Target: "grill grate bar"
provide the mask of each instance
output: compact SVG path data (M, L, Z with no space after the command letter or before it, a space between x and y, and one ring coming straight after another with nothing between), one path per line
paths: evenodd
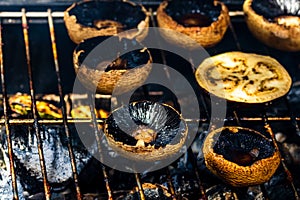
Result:
M177 194L176 196L174 186L172 182L172 176L171 178L169 167L166 167L165 169L167 180L168 187L169 187L172 199L175 200L177 199Z
M296 131L296 133L299 137L300 135L300 128L298 124L297 119L295 115L295 114L291 108L288 98L286 96L285 101L285 103L287 107L291 117L290 116L290 120Z
M295 187L292 175L285 163L285 161L281 154L279 147L276 140L275 135L268 121L268 118L266 114L264 113L263 119L264 117L263 123L264 121L264 127L269 134L270 135L275 147L279 152L281 159L281 163L287 176L287 180L288 180L293 190L295 198L297 200L299 199L299 196L296 187ZM268 106L268 105L269 104L265 105Z
M28 28L26 13L25 9L23 7L22 12L22 22L23 32L25 47L26 56L27 66L29 80L29 84L31 99L32 105L33 119L34 117L33 125L37 139L38 153L40 161L41 172L43 177L43 183L45 194L46 199L49 200L51 199L51 193L49 183L47 179L47 173L45 164L44 155L41 136L40 131L40 129L38 121L38 114L36 106L35 93L34 89L33 80L32 70L30 56Z
M139 174L137 173L135 173L135 178L137 183L139 195L141 200L146 200L144 192L140 178Z
M203 183L203 182L199 173L197 165L197 160L191 148L192 147L190 147L187 152L189 160L191 163L193 167L195 175L199 185L199 191L201 195L201 199L203 200L207 200L208 199L207 197Z
M67 144L70 158L72 171L76 190L76 196L78 200L82 200L82 195L80 190L79 183L78 173L76 167L76 162L74 154L73 148L72 148L70 131L67 123L67 119L66 106L64 99L60 74L60 69L58 61L57 50L56 46L55 33L52 16L51 9L48 9L48 20L50 35L51 39L53 56L54 60L55 68L58 84L58 89L60 98L62 115L63 117L63 122L65 131L67 138L68 143Z
M101 147L100 143L101 143L99 127L97 120L97 118L95 112L94 113L95 108L93 103L93 99L95 99L95 95L90 93L91 94L88 94L90 108L91 116L93 120L92 121L94 129L94 133L96 137L97 146L100 158L101 158L102 158L101 151ZM102 173L103 173L106 190L107 190L108 200L113 200L112 192L109 184L109 180L108 175L106 171L106 167L101 163ZM99 159L101 160L103 159Z
M2 37L2 23L0 18L0 62L1 80L2 92L4 96L3 99L4 119L5 128L7 139L8 154L9 156L10 173L12 181L12 185L13 197L14 200L18 200L19 199L18 195L18 191L16 178L16 174L13 156L13 152L11 135L10 128L9 118L8 109L8 104L6 88L5 77L5 71L3 62Z
M12 124L17 124L21 125L22 124L32 124L34 121L34 119L9 119L9 123ZM60 119L38 119L38 123L41 124L62 124L64 120ZM264 119L261 117L240 117L239 119L240 121L244 121L253 122L261 121ZM67 119L67 122L70 123L90 123L94 120L90 119ZM291 119L291 117L268 117L268 121L276 122L277 121L290 121ZM185 119L187 123L193 123L200 122L204 123L209 121L205 118L201 118L199 119ZM226 122L235 120L236 119L230 117L225 119ZM104 119L96 119L97 123L103 123L104 121ZM5 119L0 119L0 125L5 124ZM295 120L298 122L300 122L300 117L296 117Z

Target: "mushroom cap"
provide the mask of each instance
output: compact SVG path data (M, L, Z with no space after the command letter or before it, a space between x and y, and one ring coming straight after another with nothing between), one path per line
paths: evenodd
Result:
M275 1L263 1L245 0L243 5L243 9L245 16L245 20L249 29L255 37L266 45L280 50L287 51L300 51L300 12L293 14L292 11L290 12L283 10L284 6L277 3L274 4ZM290 0L280 1L284 4L292 3ZM291 10L297 6L300 11L300 5L293 5L291 7Z
M142 5L138 5L132 2L128 1L102 1L91 0L87 1L84 1L72 4L64 13L64 19L67 30L70 37L72 41L78 44L83 40L94 37L99 36L109 36L119 34L124 31L126 31L123 36L130 39L135 38L139 41L141 41L147 36L148 32L147 28L149 25L149 15L146 10Z
M188 128L185 121L177 111L169 105L156 103L147 101L143 101L139 102L133 102L126 106L123 106L113 111L105 122L105 126L104 131L108 142L111 147L119 153L131 159L147 161L152 161L166 158L179 151L182 147L187 136Z
M236 187L242 187L261 184L269 180L277 169L280 163L280 152L274 147L273 143L260 133L251 129L239 127L228 126L217 129L209 133L204 142L203 151L205 162L208 169L214 174L219 177L225 182Z
M169 42L181 46L192 49L197 48L200 44L204 47L209 47L214 45L221 41L228 27L229 23L229 16L227 7L223 3L216 1L211 5L204 1L194 1L190 0L188 1L163 1L160 5L157 10L157 18L159 27L164 28L160 30L161 35ZM182 21L186 21L191 24L189 25L195 24L195 26L185 26L180 18L185 17L184 16L188 18ZM181 37L183 33L188 37ZM192 12L196 12L196 15ZM176 4L180 4L179 6ZM208 5L209 9L207 7Z
M148 49L143 46L134 39L120 38L117 36L100 36L88 39L87 39L80 43L73 52L73 60L75 71L80 82L89 90L103 94L121 94L137 88L142 85L147 78L152 68L152 58ZM109 44L115 45L113 49L98 49L102 48L101 43L106 41ZM122 55L119 55L121 51L125 51L127 49L136 49ZM115 60L112 61L112 55ZM105 43L104 47L108 44Z

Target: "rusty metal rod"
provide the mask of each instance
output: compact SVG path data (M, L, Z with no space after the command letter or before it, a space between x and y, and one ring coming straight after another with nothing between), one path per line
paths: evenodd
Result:
M268 118L265 112L264 115L264 126L266 130L266 132L270 135L272 140L275 147L279 152L281 160L281 163L287 176L287 180L288 180L293 190L295 198L297 200L299 199L299 196L296 187L295 187L292 175L285 163L285 161L280 152L278 144L276 140L275 135L269 123Z
M135 177L137 185L138 192L141 200L146 200L144 191L142 185L139 174L137 173L135 173Z
M177 194L176 194L174 186L172 182L172 178L171 176L169 167L166 167L165 169L167 180L168 187L170 191L172 199L175 200L177 199Z
M14 164L13 153L12 141L11 137L9 119L8 108L8 104L6 88L5 77L5 72L3 60L2 37L2 23L0 18L0 64L1 78L1 82L3 97L4 120L4 121L7 140L7 144L9 159L10 170L10 174L12 181L13 200L17 200L19 199L18 194L16 175Z
M91 114L91 116L93 120L92 121L94 128L94 133L96 137L97 147L100 155L99 155L102 159L101 150L101 146L99 126L95 112L94 113L95 108L93 103L93 99L95 99L95 95L90 93L88 96L90 104L89 102ZM106 171L106 167L101 163L102 173L103 173L106 190L107 190L108 200L113 200L113 197L111 188L110 188L108 175Z
M208 199L207 197L203 183L203 182L199 173L197 165L197 159L196 159L194 154L191 148L192 147L189 147L187 152L189 160L191 163L194 170L195 176L199 185L199 191L201 195L201 199L203 200L207 200Z
M60 119L38 119L38 123L41 124L62 124L64 120ZM32 124L34 120L35 119L9 119L9 123L12 124ZM90 118L77 118L71 119L73 118L68 118L67 121L69 123L91 123L93 120ZM252 122L263 121L263 118L261 117L239 117L240 121L250 121ZM290 117L268 117L268 121L289 121L291 120ZM208 119L204 118L199 118L201 119L185 119L187 123L203 122L204 123L208 122ZM223 121L234 121L237 119L232 118L228 118ZM96 119L97 123L103 123L104 121L104 119ZM4 119L0 119L0 124L3 125L5 124L5 120ZM300 122L300 118L297 117L295 121Z
M60 69L58 61L57 49L56 44L55 33L51 9L48 9L48 20L50 36L51 40L53 57L54 61L55 69L56 74L58 83L58 90L60 98L62 115L63 117L63 121L65 133L66 133L68 150L70 158L72 171L73 175L76 193L77 200L81 200L82 196L79 185L79 181L78 174L76 166L76 161L71 141L71 137L70 130L68 126L67 119L66 107L64 99L61 80L60 73Z
M28 26L27 21L26 12L24 8L22 8L22 25L24 38L27 66L29 81L29 85L32 104L32 110L34 121L33 120L33 125L37 139L38 152L40 163L41 171L43 178L43 183L45 194L45 198L48 200L52 199L51 198L51 193L49 183L47 177L47 172L45 163L44 156L42 141L40 133L40 130L38 122L38 114L36 106L35 93L34 88L32 71L30 55L29 43Z

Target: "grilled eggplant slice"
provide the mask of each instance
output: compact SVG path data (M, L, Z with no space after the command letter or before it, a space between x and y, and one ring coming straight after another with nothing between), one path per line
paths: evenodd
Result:
M181 149L187 136L187 130L188 130L186 122L176 110L170 106L163 104L155 103L147 101L140 102L134 102L126 106L121 107L112 112L106 121L104 131L109 145L118 152L132 159L152 161L168 157Z
M200 64L195 73L196 79L199 85L207 91L217 96L231 101L247 103L261 103L271 101L283 96L290 90L292 80L289 74L281 64L275 59L271 57L257 54L240 52L226 52L206 59Z
M64 13L64 19L67 30L70 37L72 41L78 44L84 40L90 38L101 36L110 36L118 34L121 35L123 31L126 31L125 37L130 39L135 38L139 41L141 41L147 36L148 32L149 20L149 16L145 8L141 5L136 5L135 3L128 1L99 1L95 0L93 1L86 1L75 3L68 8Z
M275 148L272 142L262 134L254 130L240 127L229 126L220 128L209 133L204 142L203 149L203 153L206 165L209 170L220 178L225 182L237 187L241 187L261 184L268 181L276 171L280 163L280 157L279 150Z

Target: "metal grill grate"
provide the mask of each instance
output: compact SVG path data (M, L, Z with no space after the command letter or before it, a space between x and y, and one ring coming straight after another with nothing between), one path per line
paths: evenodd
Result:
M7 139L11 178L14 199L19 199L18 194L17 176L14 168L15 167L11 137L11 126L15 126L20 124L33 125L37 137L41 172L43 177L44 193L46 199L51 199L51 190L47 176L47 171L44 160L45 158L42 146L43 142L40 135L40 126L44 124L58 124L63 126L68 140L68 150L70 158L70 167L73 173L73 182L76 193L76 199L82 199L84 195L81 191L73 148L70 142L70 130L69 125L73 123L80 123L93 122L95 133L99 141L99 132L97 123L102 123L103 119L97 119L93 111L91 120L78 120L68 118L63 81L61 77L61 70L62 63L59 62L59 58L65 56L58 54L57 45L55 35L61 37L55 33L56 23L62 23L63 12L59 11L52 12L51 9L39 12L27 12L24 8L19 12L0 12L0 43L9 46L3 38L3 30L6 24L18 24L22 27L24 44L25 58L27 69L27 74L32 105L33 119L12 119L8 113L8 101L7 82L8 78L5 70L7 69L6 61L3 56L4 52L2 45L0 47L0 57L1 77L3 100L4 118L0 120L0 123L5 125ZM39 118L36 107L36 101L35 80L33 74L32 62L35 58L31 56L31 50L35 47L30 44L29 35L31 34L30 23L48 23L49 29L48 33L51 41L52 57L54 65L53 69L56 75L57 89L61 104L61 110L63 115L63 119L47 120ZM278 148L273 129L272 123L289 123L293 129L295 134L300 134L299 125L300 117L297 112L293 112L287 96L278 102L252 108L249 109L248 105L232 104L231 103L225 123L233 123L241 126L245 125L250 126L257 124L268 133L269 133L276 147ZM280 60L286 66L292 76L294 82L300 81L299 70L300 66L299 53L286 53L270 49L256 41L245 28L241 12L231 12L232 23L223 40L220 44L213 48L207 49L209 53L213 55L222 52L233 50L237 50L250 51L270 55ZM197 168L197 159L190 147L187 153L189 156L189 161L192 165L199 185L199 191L197 191L202 199L208 199L205 186L205 177L201 171ZM106 189L108 199L115 199L115 191L112 190L110 184L110 176L107 172L108 168L101 164L101 170L103 174L104 180L99 180L99 185L104 184ZM189 124L204 124L209 123L209 115L208 106L205 102L205 94L200 93L200 97L203 101L202 110L204 110L204 117L197 119L186 119ZM287 180L293 191L295 199L299 199L298 195L291 172L287 167L283 158L282 163L283 169L287 176ZM175 191L169 167L163 170L167 176L168 186L173 199L180 199L180 197ZM135 174L136 183L141 200L145 200L145 196L142 185L141 174ZM270 116L270 110L278 109L278 107L283 107L285 111L283 116L277 113ZM157 53L165 65L169 63L168 56L162 52ZM155 15L150 6L149 10L151 17L152 26L157 26L155 19ZM267 189L261 184L261 190L265 198L268 199ZM91 103L95 97L92 93L87 95ZM94 111L92 102L89 110ZM149 94L151 96L151 90L148 90ZM169 72L165 71L167 77ZM30 18L29 24L27 19ZM72 66L69 66L72 71Z

